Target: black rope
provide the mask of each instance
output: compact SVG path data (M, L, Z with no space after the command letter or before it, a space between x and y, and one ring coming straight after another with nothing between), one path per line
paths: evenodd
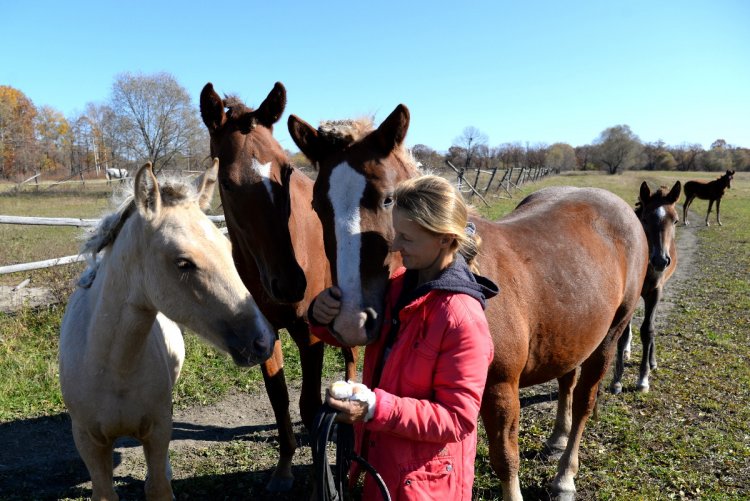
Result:
M343 501L347 487L348 473L352 460L357 462L375 479L384 501L391 501L391 496L381 476L370 463L354 452L354 433L352 425L343 423L334 423L337 411L324 403L313 422L311 445L315 478L317 483L317 501ZM327 444L331 439L331 434L335 427L336 434L336 454L335 477L328 462L327 451Z

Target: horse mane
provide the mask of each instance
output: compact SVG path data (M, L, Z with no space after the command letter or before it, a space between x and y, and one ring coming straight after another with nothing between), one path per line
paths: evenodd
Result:
M224 107L228 109L227 114L230 119L238 119L242 115L246 113L254 111L254 109L246 105L240 98L235 95L228 95L224 97L223 103Z
M649 201L653 203L655 202L660 206L664 204L664 201L670 191L669 187L662 185L656 191L651 194ZM643 215L644 207L644 202L639 195L638 199L635 205L635 212L636 216L640 219Z
M363 117L356 119L326 120L321 122L318 128L318 133L330 142L348 145L360 140L375 129L372 117Z
M88 233L84 235L85 240L80 249L80 254L85 256L88 265L78 281L78 285L84 288L90 287L96 275L100 261L99 254L110 246L116 239L128 218L136 211L135 198L135 188L132 179L128 184L113 193L111 203L115 210L103 216L92 233ZM198 193L194 185L187 178L171 175L159 180L159 188L163 207L171 207L196 201L198 197ZM151 183L151 179L146 179L146 183Z
M361 140L375 129L373 117L368 116L352 119L326 120L321 121L317 131L320 136L329 143L345 147ZM407 148L403 144L394 150L394 154L398 157L408 166L414 171L415 175L422 174L422 170L411 150Z

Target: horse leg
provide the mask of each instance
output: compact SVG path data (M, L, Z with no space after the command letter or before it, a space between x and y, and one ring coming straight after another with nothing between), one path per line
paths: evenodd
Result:
M171 418L164 423L157 423L146 438L142 439L143 448L147 466L147 475L145 485L146 500L165 500L169 501L174 499L170 480L172 474L168 451L172 431Z
M489 450L490 462L493 470L500 480L504 501L522 501L519 477L519 462L518 437L520 413L519 391L517 382L505 382L486 386L480 411L489 442Z
M289 396L283 370L283 358L280 341L276 339L272 356L261 365L265 386L274 412L277 425L280 455L277 465L266 488L268 491L275 492L287 491L292 488L294 479L292 472L292 459L297 447L296 441L289 412Z
M711 199L709 199L708 208L706 215L705 223L707 227L708 226L710 225L709 220L709 218L712 207L714 201Z
M92 501L118 501L119 498L113 487L113 442L105 437L101 436L96 438L85 429L79 428L74 424L72 429L75 444L86 466L92 481Z
M580 374L573 393L572 408L572 422L567 446L560 459L557 473L550 485L553 500L574 500L576 491L574 478L579 468L579 462L578 453L582 436L586 423L594 408L600 383L605 374L609 364L614 355L615 346L608 347L606 339L618 339L618 337L613 337L613 333L622 334L630 318L622 320L608 331L607 336L600 346L581 366Z
M688 225L689 224L688 219L688 209L692 202L694 198L694 195L687 195L686 193L686 198L684 203L683 204L683 217L684 225Z
M302 373L302 384L299 402L300 413L302 421L309 433L312 429L313 421L322 404L321 395L321 384L324 350L325 344L309 334L309 327L303 322L288 329L290 334L297 344L300 354L300 361Z
M357 379L357 372L356 363L358 355L358 351L357 347L344 347L342 349L341 348L345 363L345 371L346 381L351 380L353 381Z
M632 338L632 332L631 319L626 326L625 331L618 340L617 347L617 352L615 364L613 380L610 389L613 394L618 394L622 393L622 378L624 371L624 362L630 358Z
M579 371L577 367L576 370L570 372L558 379L558 397L556 418L552 433L545 443L545 453L551 458L559 458L566 447L571 427L571 406L573 389L575 386Z
M721 198L720 198L716 200L716 219L719 226L722 226L722 224L720 220L720 206Z
M656 288L644 297L644 320L641 326L640 334L643 350L640 368L639 380L637 386L637 391L644 392L648 392L650 387L649 382L649 372L657 367L655 352L655 318L657 306L661 297L662 288Z

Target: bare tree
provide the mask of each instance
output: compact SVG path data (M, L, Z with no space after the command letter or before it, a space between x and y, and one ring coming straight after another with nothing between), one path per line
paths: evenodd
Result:
M596 141L595 158L598 163L606 167L610 174L615 174L623 171L633 166L642 148L639 138L635 135L627 125L618 125L604 130Z
M192 137L202 131L196 109L192 106L190 98L186 90L180 86L172 75L165 73L150 75L124 73L116 77L112 95L112 109L118 119L124 152L129 156L131 161L150 160L158 170L172 163L176 156L189 156L188 148L191 144Z
M487 135L483 133L478 129L472 126L468 126L463 131L462 135L454 139L454 144L462 149L464 153L463 164L464 170L469 169L473 159L476 157L482 147L486 148L488 140Z
M685 143L670 150L676 162L676 166L678 170L683 171L696 170L696 160L703 151L702 147L698 144L690 144Z

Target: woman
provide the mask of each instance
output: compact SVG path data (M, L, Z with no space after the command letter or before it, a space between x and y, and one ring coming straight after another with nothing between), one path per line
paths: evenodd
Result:
M393 224L395 232L392 250L400 252L404 266L391 276L386 299L386 316L381 336L366 348L363 369L364 394L358 394L358 400L340 400L327 393L326 402L339 412L337 421L355 424L356 450L380 473L394 499L419 499L470 500L474 475L478 413L493 349L484 312L485 300L497 295L498 287L489 280L473 273L470 268L479 240L468 220L468 210L461 196L448 181L436 176L422 176L401 183L394 194ZM309 314L314 333L331 344L338 344L325 327L336 317L340 308L340 289L333 287L320 293L310 307ZM379 491L369 475L365 480L363 499L379 499Z

